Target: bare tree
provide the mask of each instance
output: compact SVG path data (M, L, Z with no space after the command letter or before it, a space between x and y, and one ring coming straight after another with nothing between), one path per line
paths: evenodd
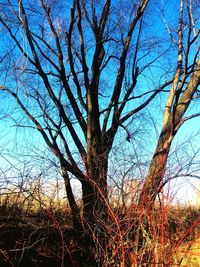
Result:
M151 207L154 202L157 195L165 183L164 178L165 170L168 157L172 142L180 127L187 121L195 117L200 116L200 112L186 116L184 116L192 100L199 97L198 87L200 82L200 62L198 57L199 51L198 39L199 31L196 30L195 25L195 20L193 16L193 1L185 1L181 0L180 5L178 27L176 32L176 36L174 36L165 19L166 26L171 37L177 48L177 57L176 70L173 77L173 81L171 87L166 103L163 116L163 124L154 154L152 159L150 165L144 185L140 200L140 204ZM191 53L192 55L192 61L191 58Z
M131 19L126 33L115 33L112 37L112 31L120 30L121 25L117 26L111 22L111 1L106 1L96 8L94 2L78 1L73 1L70 11L70 20L69 25L63 25L65 17L61 18L57 17L58 7L54 2L46 2L41 0L39 6L35 7L22 1L15 5L6 0L1 6L1 16L0 21L7 37L10 41L11 50L6 51L4 57L14 62L12 68L16 81L16 86L7 84L7 80L5 76L5 85L1 85L1 89L12 95L32 123L32 127L39 131L47 144L55 155L59 159L63 177L65 181L67 195L72 211L75 226L80 229L80 212L74 198L69 179L69 171L82 182L84 214L87 221L94 222L95 214L106 213L105 200L107 196L107 174L108 156L118 128L133 114L144 107L157 92L152 95L145 103L122 117L125 106L135 86L138 73L135 59L132 63L132 81L120 102L120 96L126 71L126 63L133 33L135 29L139 38L141 30L136 28L142 17L148 1L141 1L138 5L133 7ZM104 98L101 92L101 78L112 59L116 61L119 67L116 76L113 89L107 107L100 110L100 98ZM70 137L79 153L79 157L84 165L83 170L79 167L67 140L66 133L70 133ZM119 46L118 52L122 55L117 55L113 52L107 54L106 49L107 45L115 49ZM36 112L30 105L34 100ZM137 52L138 40L134 46ZM37 22L38 26L33 23L34 18ZM165 83L159 90L166 87ZM103 125L101 123L104 114Z
M199 32L195 30L195 22L192 11L192 1L185 1L185 9L181 0L180 14L178 30L178 39L171 33L167 23L166 24L178 51L177 69L172 78L164 79L164 75L169 71L168 66L159 72L159 77L156 81L148 79L143 82L152 65L168 54L168 47L160 45L151 35L151 30L145 35L144 30L148 25L146 18L149 0L134 1L127 4L123 1L96 1L76 0L72 1L70 9L63 1L47 1L41 0L34 4L27 1L20 0L15 3L7 0L0 2L0 23L2 27L1 31L7 44L3 48L1 55L2 71L0 89L12 96L26 116L29 122L18 122L18 126L27 127L39 131L48 146L59 162L65 184L67 196L71 208L75 229L82 229L80 210L75 200L69 178L69 172L81 182L84 218L90 226L94 225L97 218L101 220L107 219L107 185L108 157L120 126L125 132L127 141L131 140L131 135L126 124L148 105L159 93L168 92L168 85L172 86L165 109L163 129L159 138L157 147L151 163L140 199L140 204L145 205L146 201L153 202L162 185L162 179L172 140L183 122L199 114L191 115L188 119L183 117L192 99L198 91L199 77L199 66L197 41ZM183 13L186 9L187 20L183 20ZM192 50L196 44L197 52ZM182 40L185 34L187 39Z

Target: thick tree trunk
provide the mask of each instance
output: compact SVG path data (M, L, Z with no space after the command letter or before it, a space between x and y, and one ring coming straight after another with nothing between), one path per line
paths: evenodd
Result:
M88 107L87 114L87 147L86 166L87 176L86 180L82 182L83 200L83 210L84 218L92 229L96 224L96 227L101 229L99 221L106 223L107 213L106 200L107 202L107 175L109 147L104 143L101 130L100 121L99 103L98 96L99 74L100 62L96 62L96 59L94 58L93 66L94 76L90 86L87 92L87 103ZM99 60L102 61L104 55L102 46L102 58Z
M151 162L148 172L140 197L139 204L144 207L149 208L151 208L155 201L156 197L163 185L164 180L163 182L165 171L166 165L172 141L174 137L171 127L168 124L168 126L164 128L160 135L157 146L152 159Z
M108 161L108 157L107 155L102 158L100 156L92 157L91 158L90 164L87 165L87 180L86 180L82 182L83 200L83 212L84 218L89 225L91 226L94 224L98 225L96 224L100 221L104 223L107 218L107 200L108 202L107 193L107 173Z

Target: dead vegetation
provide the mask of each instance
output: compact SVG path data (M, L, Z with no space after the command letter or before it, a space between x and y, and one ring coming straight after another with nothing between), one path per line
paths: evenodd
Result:
M83 233L82 236L73 229L72 225L72 221L69 208L59 207L55 204L41 209L27 209L27 204L23 207L20 202L13 203L13 198L7 196L1 203L0 210L0 266L24 267L47 266L57 267L100 266L99 263L104 259L103 266L120 266L120 262L124 261L127 267L152 266L180 266L186 256L190 255L190 251L189 247L198 239L200 215L200 209L189 206L188 207L180 206L166 206L163 210L159 205L152 211L147 211L139 209L136 204L131 205L126 211L119 208L113 208L109 211L112 212L108 225L104 225L104 234L95 232L95 226L93 244L91 244L87 238L87 233ZM105 242L106 246L102 246L105 235L110 240ZM200 253L197 252L197 257L200 257Z

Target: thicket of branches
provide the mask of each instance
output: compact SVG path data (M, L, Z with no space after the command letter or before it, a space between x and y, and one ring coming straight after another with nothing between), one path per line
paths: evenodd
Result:
M38 131L49 149L59 163L61 174L64 180L66 193L72 215L74 228L80 232L86 231L93 238L101 232L103 243L107 241L106 227L113 219L113 214L108 197L108 172L109 158L120 129L124 131L127 142L135 142L129 126L142 123L141 113L150 105L162 97L166 103L163 109L162 127L157 139L157 144L141 186L137 204L140 209L148 211L153 208L156 198L166 183L165 174L167 161L173 140L182 125L189 120L200 116L200 111L192 108L187 112L194 101L198 106L200 74L199 47L198 41L199 33L198 1L180 0L172 17L172 22L168 22L168 4L159 4L155 1L144 0L136 1L114 1L74 0L67 4L63 1L42 0L35 2L19 0L15 2L7 0L0 2L1 47L0 58L1 70L0 87L2 97L8 97L11 104L19 107L23 117L13 116L17 126L26 128L33 133ZM83 213L75 198L70 181L71 175L81 183ZM151 108L147 110L151 113Z

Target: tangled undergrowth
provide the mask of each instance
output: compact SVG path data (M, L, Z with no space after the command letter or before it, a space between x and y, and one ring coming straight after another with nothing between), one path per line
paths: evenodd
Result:
M166 205L164 208L158 205L154 210L142 210L135 204L131 205L126 209L110 207L110 216L106 224L101 226L105 234L100 233L98 229L93 228L93 243L88 242L86 233L77 233L72 227L72 223L70 213L68 207L51 205L38 209L32 209L18 202L12 203L7 200L2 202L0 208L0 266L25 267L47 266L50 267L93 267L97 266L110 267L125 266L123 267L164 266L200 266L200 209L189 206L187 207ZM106 241L102 239L106 237Z

